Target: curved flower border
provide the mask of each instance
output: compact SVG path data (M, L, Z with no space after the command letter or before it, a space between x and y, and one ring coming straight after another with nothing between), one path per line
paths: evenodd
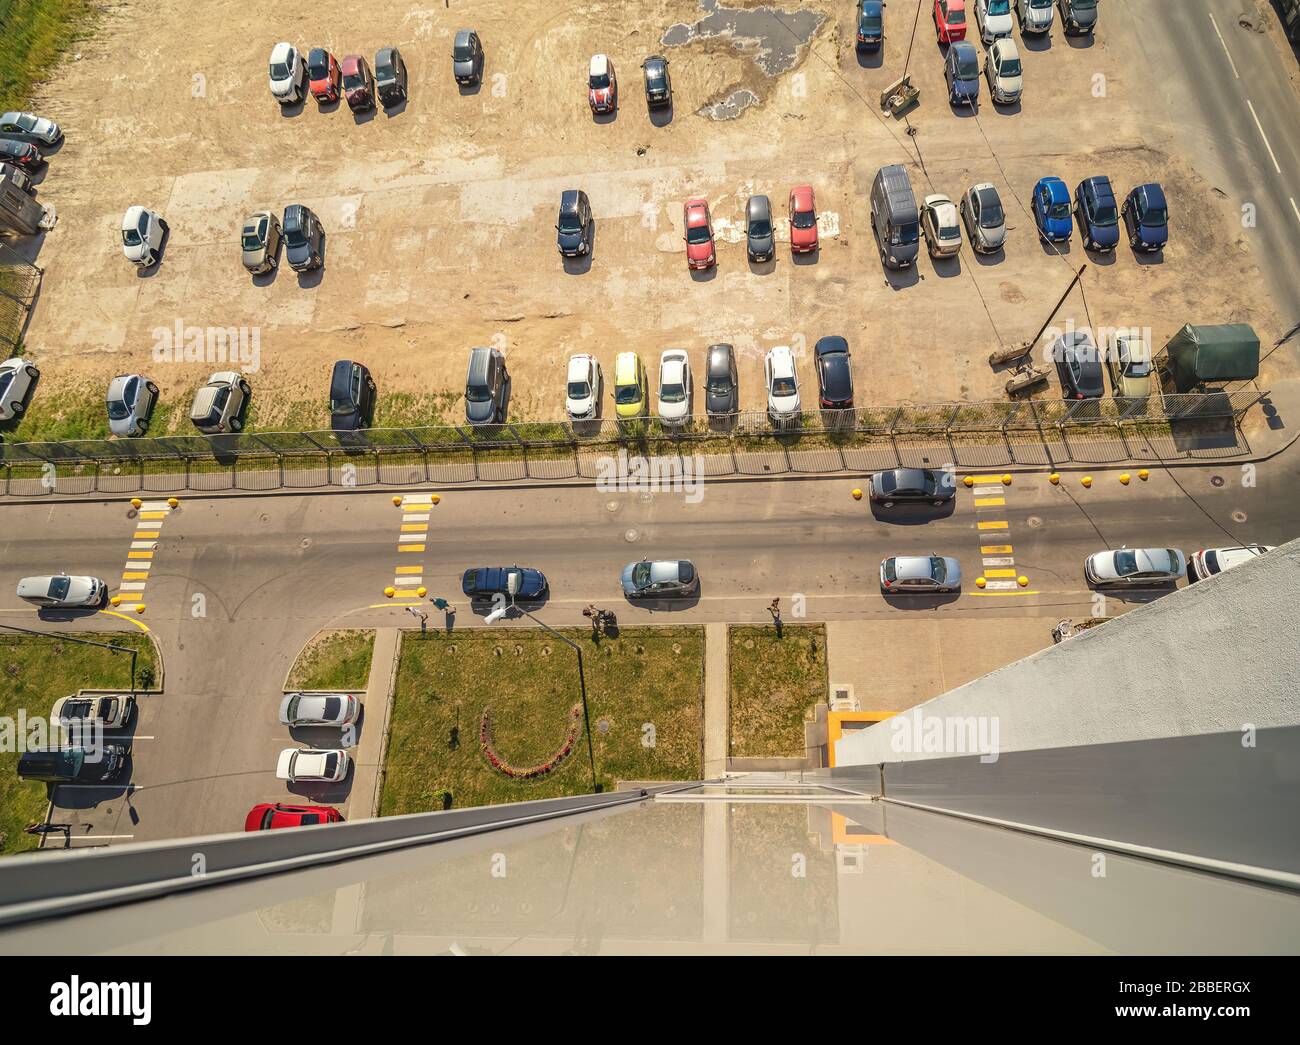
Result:
M560 766L572 752L579 736L582 711L581 705L574 705L569 714L569 723L563 745L546 761L530 767L515 767L498 754L493 745L491 723L491 709L489 705L483 709L480 724L479 739L481 750L493 769L512 779L533 779L547 775Z

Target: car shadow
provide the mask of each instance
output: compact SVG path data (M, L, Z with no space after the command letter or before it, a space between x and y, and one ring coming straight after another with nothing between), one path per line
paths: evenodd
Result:
M750 272L757 275L765 275L770 274L775 271L777 260L777 255L774 249L772 256L769 260L761 262L757 262L750 260L747 252L746 257Z
M162 230L162 236L159 242L159 247L153 264L149 266L137 266L137 279L152 279L161 267L164 261L169 244L171 232L169 224L165 221L160 219L160 226Z
M409 95L399 100L396 104L383 106L382 110L385 116L391 119L399 116L405 112L409 103Z
M940 279L950 279L961 275L962 271L961 257L960 253L945 257L931 257L932 269Z
M875 502L870 502L870 509L873 519L878 522L892 525L909 526L923 525L949 519L955 514L957 498L953 497L940 507L927 502L898 503L891 509Z
M1072 49L1081 50L1086 50L1093 47L1095 34L1093 31L1085 34L1064 34L1066 42Z
M733 412L728 414L709 414L707 420L709 430L722 434L733 432L738 422L738 414Z
M327 114L331 114L337 111L343 105L343 101L341 93L338 97L332 101L318 102L317 107L318 113Z
M657 128L666 127L672 123L675 113L674 106L670 103L669 105L648 110L649 119L653 126Z
M352 112L353 120L355 126L360 126L374 121L378 114L378 108L373 104L363 110Z
M971 253L977 263L982 267L991 267L1003 263L1006 259L1005 247L999 247L997 251L989 253L972 250Z
M310 96L310 92L305 90L299 101L288 105L279 105L281 118L284 119L291 119L296 118L302 114L306 107L307 100Z
M801 253L797 253L792 250L790 259L792 264L798 267L811 267L818 263L820 256L820 243L818 248L810 252Z
M1096 584L1085 579L1085 582L1090 590L1126 605L1146 605L1177 590L1177 583L1173 582L1144 588L1135 588L1119 589Z
M289 733L293 741L304 746L319 749L331 749L343 746L342 731L337 728L318 726L289 727ZM364 707L357 722L352 728L350 748L360 744L365 722Z
M678 612L693 608L699 604L703 587L701 582L695 593L688 597L653 597L629 599L625 596L625 601L629 607L646 609L650 612Z
M871 49L855 48L855 58L857 66L861 69L870 70L882 68L884 59L884 47L880 46Z
M918 285L922 277L918 270L917 264L915 262L904 269L892 269L882 264L886 282L893 291L900 291Z
M935 593L931 594L902 594L882 595L888 605L904 611L932 611L956 602L962 597L959 591L946 594Z
M316 781L283 781L286 790L295 795L308 799L311 804L334 805L345 801L349 795L356 769L355 759L353 760L344 779L338 782Z
M128 801L135 788L129 781L132 769L133 755L128 755L121 775L116 781L99 784L73 784L69 783L47 784L47 797L56 809L69 810L87 810L95 808L105 802L120 799Z
M1058 256L1067 257L1072 253L1072 241L1047 241L1040 236L1037 237L1040 248L1045 256L1050 257Z
M275 265L266 272L258 274L251 274L251 281L254 286L261 287L269 286L275 282L278 276L280 267L280 251L277 251L277 261Z
M1014 102L1008 103L1001 103L991 99L990 104L996 114L1004 116L1013 116L1019 114L1022 110L1022 101L1018 97Z
M1116 263L1118 250L1119 249L1115 248L1105 251L1084 247L1085 253L1091 263L1095 266L1108 267L1112 266Z
M1051 50L1053 32L1040 33L1026 33L1022 28L1019 34L1022 46L1027 52L1039 53Z
M697 283L707 283L717 279L718 267L716 263L705 270L693 269L689 269L692 280Z
M619 108L617 105L611 112L605 113L592 113L593 123L601 126L613 124L617 121L619 114Z
M1130 251L1133 255L1135 260L1139 265L1146 266L1161 266L1165 264L1164 252L1163 250L1152 252L1144 251L1130 247Z
M309 289L317 287L322 283L326 269L329 235L322 233L320 264L313 269L297 272L298 284L301 289Z

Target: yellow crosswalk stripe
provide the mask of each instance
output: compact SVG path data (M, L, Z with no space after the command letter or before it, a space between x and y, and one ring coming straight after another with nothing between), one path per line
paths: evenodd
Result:
M981 521L977 523L978 530L1004 530L1008 529L1008 523L1005 521Z
M400 575L421 575L423 570L422 566L398 566L396 569L396 573Z
M1006 555L1011 554L1013 549L1011 545L983 545L980 550L982 555Z
M168 513L165 511L142 511L138 514L140 519L165 519Z
M1018 575L1014 569L993 569L984 571L985 578L1014 578Z
M425 544L408 544L404 545L398 545L398 553L411 553L416 552L423 553L425 550Z
M151 550L136 550L134 551L129 551L127 558L130 559L152 559L154 552Z
M402 532L427 532L429 526L425 523L416 523L414 524L402 524L400 528Z
M150 577L148 572L123 572L120 578L124 581L146 580Z
M982 507L1003 506L1007 503L1004 497L990 497L986 498L977 498L974 503L976 507Z
M133 539L158 539L160 531L156 530L138 530L133 533Z

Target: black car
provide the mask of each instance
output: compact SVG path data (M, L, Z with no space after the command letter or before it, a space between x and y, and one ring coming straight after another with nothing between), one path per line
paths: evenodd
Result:
M957 496L955 484L947 478L948 472L942 476L929 469L899 468L873 474L870 479L869 495L872 502L888 508L900 503L917 503L924 502L943 507Z
M751 262L768 262L774 257L775 243L770 201L765 194L749 197L746 207L747 256Z
M6 162L27 172L33 171L43 163L41 153L35 145L11 139L0 139L0 161Z
M815 346L816 367L819 385L819 403L823 409L848 409L854 405L851 359L846 339L839 336L828 336L820 339Z
M1052 355L1056 363L1062 386L1062 398L1075 400L1098 399L1104 395L1103 365L1098 351L1087 334L1076 331L1058 337L1053 347Z
M382 107L389 107L406 100L408 79L406 66L398 49L393 46L378 51L375 60L374 75L377 93Z
M286 206L282 223L282 230L286 247L285 256L293 271L302 272L319 268L323 261L324 231L317 217L306 205L294 205Z
M515 577L515 596L520 599L531 600L540 598L548 591L548 582L543 574L535 569L513 566L492 568L470 568L464 572L462 580L462 592L474 602L489 601L495 596L508 596L511 576Z
M367 368L362 364L349 360L339 360L334 364L329 391L332 430L339 432L349 432L368 427L372 418L376 394L376 386Z
M121 774L131 750L129 745L112 742L104 742L98 745L94 753L83 747L71 747L43 750L30 750L21 754L17 766L17 774L21 779L40 781L53 784L64 783L94 784L111 782Z
M556 227L558 251L565 257L579 257L588 254L591 249L591 235L594 224L588 197L582 190L565 190L562 194Z
M672 90L667 59L659 54L646 59L641 66L644 73L645 89L648 107L657 108L672 106Z
M709 415L722 416L735 414L738 410L738 385L735 355L731 344L720 343L710 346L707 352L706 373L706 410Z

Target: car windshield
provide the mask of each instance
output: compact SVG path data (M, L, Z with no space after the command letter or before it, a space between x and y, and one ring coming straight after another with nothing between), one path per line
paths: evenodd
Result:
M911 222L899 226L896 235L896 242L904 245L917 243L919 238L919 223Z
M1063 202L1053 202L1049 204L1047 211L1048 216L1055 219L1064 219L1069 217L1070 213L1069 203Z
M1166 224L1168 219L1168 213L1166 208L1160 207L1148 209L1143 215L1143 223L1152 226L1161 226Z
M300 247L306 245L307 241L304 227L298 224L294 224L285 227L285 241L291 247Z
M331 777L336 774L338 763L338 757L336 753L330 753L324 758L322 775Z
M582 224L576 212L568 212L561 214L559 222L559 231L566 234L576 234L580 232L582 228Z
M640 588L649 584L651 575L651 565L647 562L641 562L634 567L632 577L633 583L635 587Z
M249 227L244 232L242 239L242 246L244 251L255 251L261 249L262 243L262 238L256 229Z
M2 398L12 382L14 374L11 370L0 374L0 398Z
M815 227L816 223L815 213L811 210L805 211L795 211L792 217L792 222L795 227L803 229Z
M889 581L897 580L896 560L891 558L885 562L883 572L885 579Z
M960 238L960 230L958 226L954 225L949 225L945 226L941 225L937 228L937 237L941 240L954 240Z
M1000 201L996 196L991 194L981 194L979 198L980 206L979 225L983 228L989 229L1001 226L1004 222L1004 216Z
M962 79L975 79L978 75L978 62L975 52L959 52L957 58L957 76Z
M123 229L122 236L124 245L129 246L136 246L142 244L142 239L139 233L136 229Z
M765 238L771 234L771 226L769 221L765 219L759 219L751 222L749 226L749 234L754 237Z
M395 78L396 74L394 65L390 62L381 62L376 65L375 70L376 77L381 80L390 80Z
M729 379L725 377L719 377L712 380L707 386L710 393L716 395L726 395L730 393L731 387Z
M352 412L356 406L350 394L339 396L331 396L331 412L334 414L344 414Z
M1051 8L1053 0L1030 0L1029 6L1033 9L1038 10L1042 10Z
M1117 224L1118 220L1118 213L1114 204L1108 203L1104 203L1097 206L1094 216L1094 223L1099 226L1109 226Z
M680 383L661 384L660 395L661 402L672 403L679 403L684 401L686 397L686 391L684 385Z
M1006 15L1010 13L1009 0L988 0L988 6L987 13L992 16Z
M598 90L604 89L610 87L610 79L608 73L594 74L589 76L589 87Z
M658 91L664 87L665 75L665 69L657 65L647 66L645 73L647 86Z
M345 89L350 92L361 88L365 86L365 79L359 72L346 75L343 79L343 84Z
M792 395L795 391L795 383L792 377L774 377L772 381L772 394L775 396L785 396Z
M930 576L937 582L941 583L945 580L947 573L946 565L943 559L939 557L931 557L929 561L930 565Z
M616 387L615 394L615 399L617 403L627 405L639 402L641 398L641 393L639 385L635 384L624 384Z
M703 244L708 242L712 238L707 224L688 228L687 235L687 241L692 244Z
M587 398L590 394L590 385L585 381L569 381L567 387L567 396L571 399L578 400Z
M472 48L466 40L465 42L457 42L454 48L453 55L455 61L463 62L471 60L472 54Z
M60 600L66 598L70 589L70 577L64 576L52 577L47 593L50 598Z
M1022 68L1019 58L1010 59L1004 60L999 69L1001 75L1007 77L1017 77L1022 75Z
M16 122L21 130L29 132L35 130L36 124L36 118L31 114L19 114Z
M107 409L108 415L111 420L123 420L127 418L130 412L126 402L119 400L108 400L107 405Z
M270 78L276 80L281 80L289 78L290 74L289 66L285 63L281 62L275 62L270 64Z
M860 18L860 28L867 31L879 30L883 24L881 15L877 14L869 14L863 13Z
M468 385L466 391L466 397L467 401L477 403L486 402L490 400L489 390L484 386L478 386Z
M949 9L947 13L946 18L947 23L954 26L965 24L965 13L964 9L954 10Z
M1096 8L1096 0L1070 0L1070 4L1071 8L1078 11L1087 10L1091 10Z
M1117 575L1124 576L1137 572L1137 568L1136 553L1130 550L1124 550L1114 553L1114 565Z

